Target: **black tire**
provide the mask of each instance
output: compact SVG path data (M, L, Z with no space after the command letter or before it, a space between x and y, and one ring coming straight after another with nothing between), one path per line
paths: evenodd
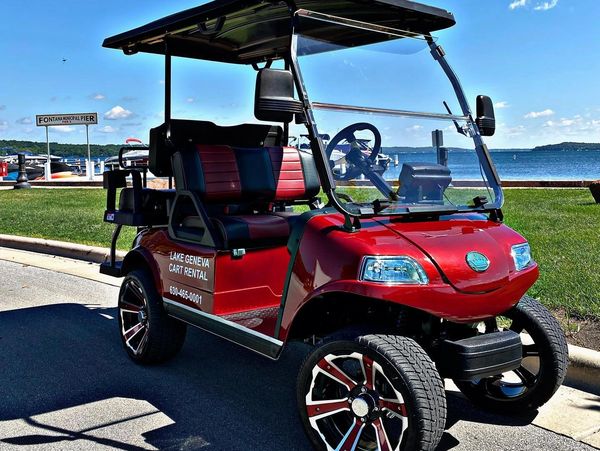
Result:
M119 330L123 345L130 358L137 363L144 364L155 364L164 362L175 356L180 350L185 340L186 330L186 324L168 316L162 304L162 300L156 290L152 276L147 271L138 269L129 273L124 279L120 289L118 310Z
M507 376L501 378L486 378L476 382L454 381L461 392L475 404L485 409L507 414L518 414L535 410L547 402L563 383L568 367L568 349L565 336L558 322L546 308L533 298L524 296L516 306L504 315L512 321L510 329L518 333L527 332L533 344L523 345L523 365L513 373L520 379L521 383L504 382ZM532 365L536 368L535 372L531 369Z
M307 356L300 370L297 387L298 406L302 423L311 442L316 450L351 449L362 451L375 449L386 450L435 450L444 431L446 418L446 401L443 381L426 352L414 341L405 337L389 335L366 335L353 340L339 340L322 345ZM333 374L345 379L347 385L331 378ZM355 448L342 445L355 444ZM371 375L367 372L367 368L371 368Z

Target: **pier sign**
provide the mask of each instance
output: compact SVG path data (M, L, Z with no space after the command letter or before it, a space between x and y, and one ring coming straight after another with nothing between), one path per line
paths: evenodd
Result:
M94 164L91 158L91 154L89 138L89 126L94 125L98 123L97 113L76 113L74 114L63 114L41 115L36 115L36 125L45 127L48 158L45 171L46 175L45 177L47 181L51 180L51 161L49 135L49 127L54 126L77 125L86 125L86 137L88 156L86 163L86 172L89 180L93 180L94 174Z
M36 115L36 125L48 127L49 126L72 125L93 125L98 123L97 113L77 113L75 114L64 114L42 115Z

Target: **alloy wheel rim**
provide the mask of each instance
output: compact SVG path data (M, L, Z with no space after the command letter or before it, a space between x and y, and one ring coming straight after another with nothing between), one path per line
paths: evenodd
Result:
M121 326L121 333L125 344L130 351L135 355L141 354L147 341L149 328L148 319L147 302L143 291L140 285L133 279L128 279L125 283L119 301L119 311Z
M306 410L310 425L317 433L330 451L359 451L368 450L395 451L400 449L405 432L408 427L407 407L401 394L392 384L381 365L365 354L354 352L349 354L329 354L324 357L313 367L311 383L306 398Z

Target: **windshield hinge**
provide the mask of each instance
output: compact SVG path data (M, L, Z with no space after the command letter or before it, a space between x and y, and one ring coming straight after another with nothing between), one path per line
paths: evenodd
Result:
M494 209L496 210L492 210L490 213L489 219L494 222L501 223L502 223L504 218L503 213L501 209Z
M435 45L432 50L431 52L434 58L434 59L438 60L445 57L446 54L443 48L439 45Z
M345 230L352 233L357 232L361 229L361 225L360 220L358 217L352 217L349 215L344 215L345 217L344 226L344 230Z

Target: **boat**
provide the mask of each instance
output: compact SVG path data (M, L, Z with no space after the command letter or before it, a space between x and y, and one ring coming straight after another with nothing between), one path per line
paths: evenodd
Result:
M29 180L45 180L45 166L48 160L48 156L44 155L25 155L25 169ZM54 156L50 156L51 170L51 179L62 179L72 177L75 175L71 167L62 161L60 157ZM19 170L18 159L18 154L1 157L0 160L8 163L8 174L3 180L17 180Z
M120 151L121 156L113 156L105 159L105 169L106 171L119 169L121 164L126 167L147 167L149 156L149 148L140 140L136 138L129 138L125 141L126 145Z

